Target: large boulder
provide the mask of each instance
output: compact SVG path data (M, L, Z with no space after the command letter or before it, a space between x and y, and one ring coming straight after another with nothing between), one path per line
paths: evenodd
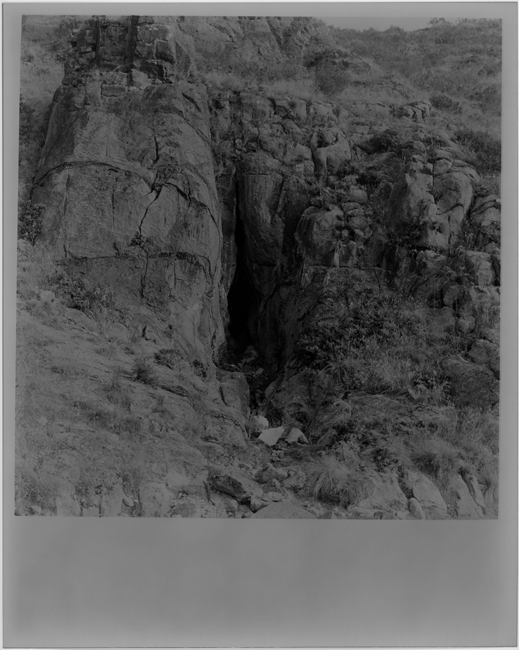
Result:
M501 211L500 213L501 204L499 198L494 195L476 198L470 212L469 218L471 223L476 230L475 243L480 246L488 242L499 244L500 240L501 222Z
M484 514L483 509L474 500L471 495L467 485L461 476L458 473L451 481L448 489L453 494L454 506L457 517L462 518L482 518Z
M447 506L439 490L430 479L421 473L409 471L406 477L406 482L414 498L420 505L427 519L442 519L448 517Z
M391 473L383 474L367 470L366 474L367 480L370 485L370 495L358 502L358 507L368 509L387 511L391 512L407 510L408 505L408 501L405 495L400 488L397 476Z
M468 355L473 362L479 365L489 368L498 380L500 376L500 359L499 346L487 340L479 339L474 342L469 351Z

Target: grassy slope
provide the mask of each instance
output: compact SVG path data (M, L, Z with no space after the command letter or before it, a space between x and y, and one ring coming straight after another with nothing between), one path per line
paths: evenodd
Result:
M501 21L481 20L464 20L457 23L438 22L425 29L409 32L394 28L381 32L370 30L359 32L354 30L332 29L336 42L355 54L371 58L387 74L399 73L418 89L432 96L445 94L458 103L463 115L459 117L460 123L466 124L468 119L473 127L483 128L496 137L500 137L501 85Z

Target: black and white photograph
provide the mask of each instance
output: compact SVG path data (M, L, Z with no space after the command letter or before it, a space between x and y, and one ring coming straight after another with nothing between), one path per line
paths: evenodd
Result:
M417 30L334 27L333 22L304 17L34 16L23 17L21 59L17 311L16 514L33 516L378 519L481 519L499 516L499 474L501 71L501 19L433 19Z
M505 646L517 643L517 32L516 3L193 4L4 4L4 643L6 647L342 647Z

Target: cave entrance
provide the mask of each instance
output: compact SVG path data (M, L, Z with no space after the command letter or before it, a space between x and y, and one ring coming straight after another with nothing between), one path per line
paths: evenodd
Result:
M235 238L237 249L237 260L235 274L228 295L228 312L229 316L228 333L228 349L231 356L235 358L238 362L242 360L244 353L248 346L255 345L251 333L251 324L257 311L259 300L258 294L251 281L249 271L247 267L245 249L245 236L243 224L238 214L236 225Z

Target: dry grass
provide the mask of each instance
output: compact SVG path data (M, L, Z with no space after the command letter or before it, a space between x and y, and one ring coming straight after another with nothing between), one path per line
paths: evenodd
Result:
M131 399L127 390L123 387L122 382L123 371L119 368L115 368L112 373L112 377L110 382L106 388L106 397L110 403L121 408L126 411L130 411L131 405Z
M247 89L251 82L241 76L231 72L212 71L207 72L203 75L205 84L211 89L226 90L233 92L238 92Z
M18 246L17 291L21 298L28 300L36 297L41 290L47 290L51 288L51 279L57 272L55 261L47 249L42 245L37 243L33 247L27 242L21 241Z
M286 96L299 98L309 102L316 101L322 102L327 101L323 93L317 88L313 79L308 78L295 80L291 79L278 80L264 85L264 91L267 96L282 97Z
M361 473L354 469L350 469L346 464L340 462L335 456L328 455L305 466L305 472L307 476L307 491L314 497L325 502L338 504L344 507L348 507L357 503L368 494L366 482Z
M441 486L446 487L451 477L455 474L467 468L467 463L462 450L441 438L434 437L425 439L416 445L411 454L412 459L416 467L421 471L435 478Z

